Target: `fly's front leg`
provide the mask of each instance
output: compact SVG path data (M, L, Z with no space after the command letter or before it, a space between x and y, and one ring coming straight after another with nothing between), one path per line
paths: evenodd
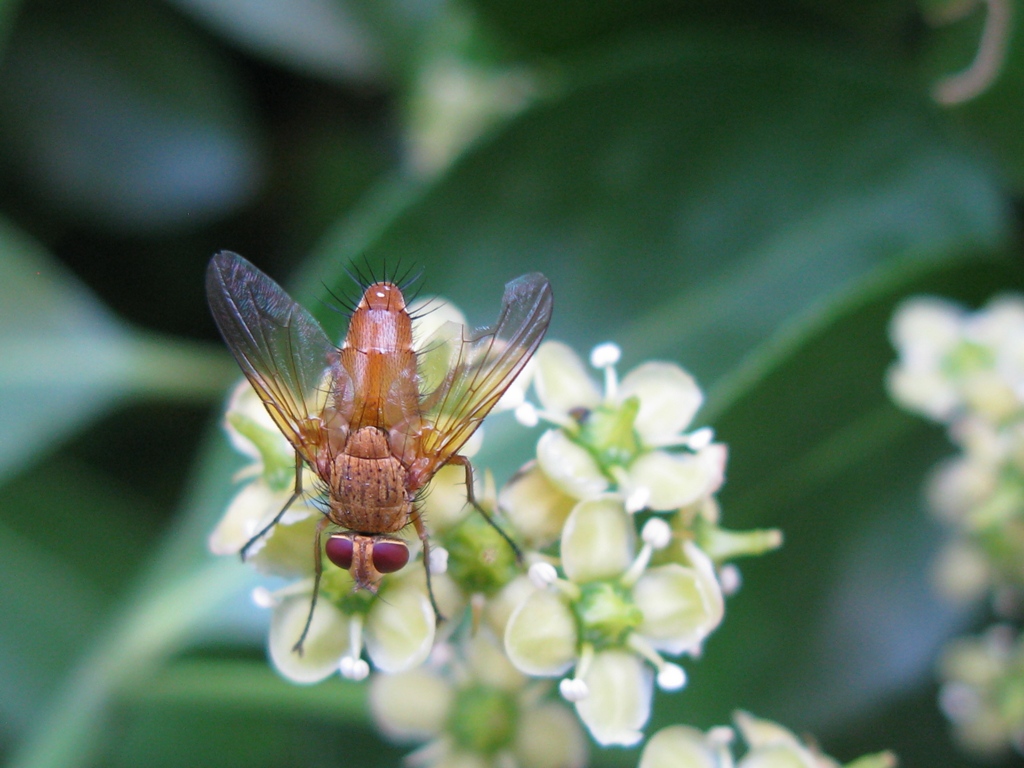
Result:
M437 603L432 586L430 564L430 551L429 534L417 509L412 516L412 520L413 524L422 544L423 561L424 565L428 595L438 623L443 622L445 618L440 609Z
M522 553L518 546L493 518L476 500L474 489L474 478L471 462L464 456L456 454L449 459L447 463L464 466L465 473L467 500L501 536L513 551L520 566L524 565Z
M318 597L322 571L322 549L321 544L322 534L326 527L331 524L330 518L325 516L318 521L314 538L314 587L309 612L301 636L291 650L301 656L303 651L303 644L309 632Z
M247 552L251 546L269 532L281 519L285 513L296 499L300 497L302 493L302 476L303 460L297 451L295 457L295 481L293 493L271 522L264 527L244 544L240 551L241 559L245 561Z

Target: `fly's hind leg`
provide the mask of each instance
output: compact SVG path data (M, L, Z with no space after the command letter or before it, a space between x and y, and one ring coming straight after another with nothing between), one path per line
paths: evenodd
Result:
M302 476L303 460L297 451L295 457L295 481L293 493L288 500L274 518L264 527L244 544L240 551L241 559L245 561L247 552L251 546L268 533L279 522L290 507L302 494Z
M303 652L303 644L309 632L317 601L322 573L322 550L321 543L323 530L332 523L329 517L324 516L318 522L315 533L314 542L314 583L309 612L302 632L298 640L292 648L293 652L297 653L301 656Z
M446 620L438 605L436 599L432 586L430 564L430 551L429 534L417 509L412 516L413 524L422 544L422 551L426 580L426 584L430 601L435 614L436 620L439 623Z
M474 489L474 479L472 465L467 457L456 454L449 459L447 463L463 466L465 471L467 500L483 517L499 534L514 552L518 565L523 566L523 556L519 547L486 510L476 500Z

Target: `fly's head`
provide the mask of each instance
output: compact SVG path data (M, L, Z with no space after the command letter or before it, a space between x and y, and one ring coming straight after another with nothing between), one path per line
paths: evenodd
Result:
M406 565L410 556L408 545L400 538L383 534L365 534L348 531L330 535L325 546L325 552L329 560L339 567L349 571L358 589L365 589L375 594L384 574L396 572Z

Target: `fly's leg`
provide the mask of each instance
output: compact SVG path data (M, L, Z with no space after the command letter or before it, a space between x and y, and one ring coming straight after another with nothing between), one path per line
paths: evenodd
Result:
M438 623L444 621L445 619L437 603L432 587L430 565L430 553L429 534L418 510L412 516L413 524L422 544L422 553L425 572L428 595Z
M319 592L319 588L322 572L322 555L321 540L324 529L331 523L330 518L325 516L317 524L314 540L314 581L313 592L309 612L302 632L292 651L302 656L303 644L309 632Z
M247 552L250 547L270 531L281 519L286 512L296 499L300 497L302 493L302 472L303 462L301 457L296 451L295 460L295 481L293 493L271 522L264 527L244 544L240 551L241 559L245 561Z
M482 508L475 498L473 470L471 463L467 457L455 454L446 463L464 466L466 481L466 492L467 500L499 534L514 552L517 562L520 566L524 563L521 550L508 534L504 531L487 511Z

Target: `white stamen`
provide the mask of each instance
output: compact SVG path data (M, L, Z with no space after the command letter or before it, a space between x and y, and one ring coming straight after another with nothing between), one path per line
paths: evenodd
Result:
M514 414L517 421L522 425L529 428L537 426L540 419L539 414L536 408L532 403L525 402L516 407Z
M528 576L532 584L538 589L545 589L552 584L556 582L558 578L557 571L554 566L546 562L538 562L531 565L528 570Z
M446 573L448 565L449 553L444 547L434 545L430 547L428 566L431 574L434 575Z
M742 577L739 568L733 564L726 564L720 568L718 575L721 587L724 594L728 596L735 594L739 590L742 585Z
M709 427L703 427L689 434L686 439L686 446L695 451L699 451L712 443L714 439L714 430Z
M734 741L735 737L735 733L731 727L727 726L717 726L707 730L707 739L709 744L713 747L726 747Z
M629 492L625 499L624 503L627 513L634 514L642 510L646 507L650 499L651 493L649 488L641 486L636 488Z
M574 703L584 700L589 696L589 689L585 682L578 678L566 678L560 681L559 686L560 693L565 700Z
M355 681L360 681L365 679L369 674L369 666L365 660L347 655L341 658L339 665L340 673L344 678Z
M666 691L674 691L679 690L684 687L687 681L687 677L683 668L678 665L666 662L657 673L657 684L660 689Z
M645 523L641 533L641 537L644 542L649 545L655 550L660 550L666 547L671 542L672 536L672 532L668 523L661 518L653 517Z
M268 609L277 606L279 602L270 590L261 586L253 589L251 595L251 599L256 606L261 608Z
M594 347L591 352L590 357L590 362L591 366L597 369L602 369L617 364L621 357L621 350L619 346L613 342L605 342Z

